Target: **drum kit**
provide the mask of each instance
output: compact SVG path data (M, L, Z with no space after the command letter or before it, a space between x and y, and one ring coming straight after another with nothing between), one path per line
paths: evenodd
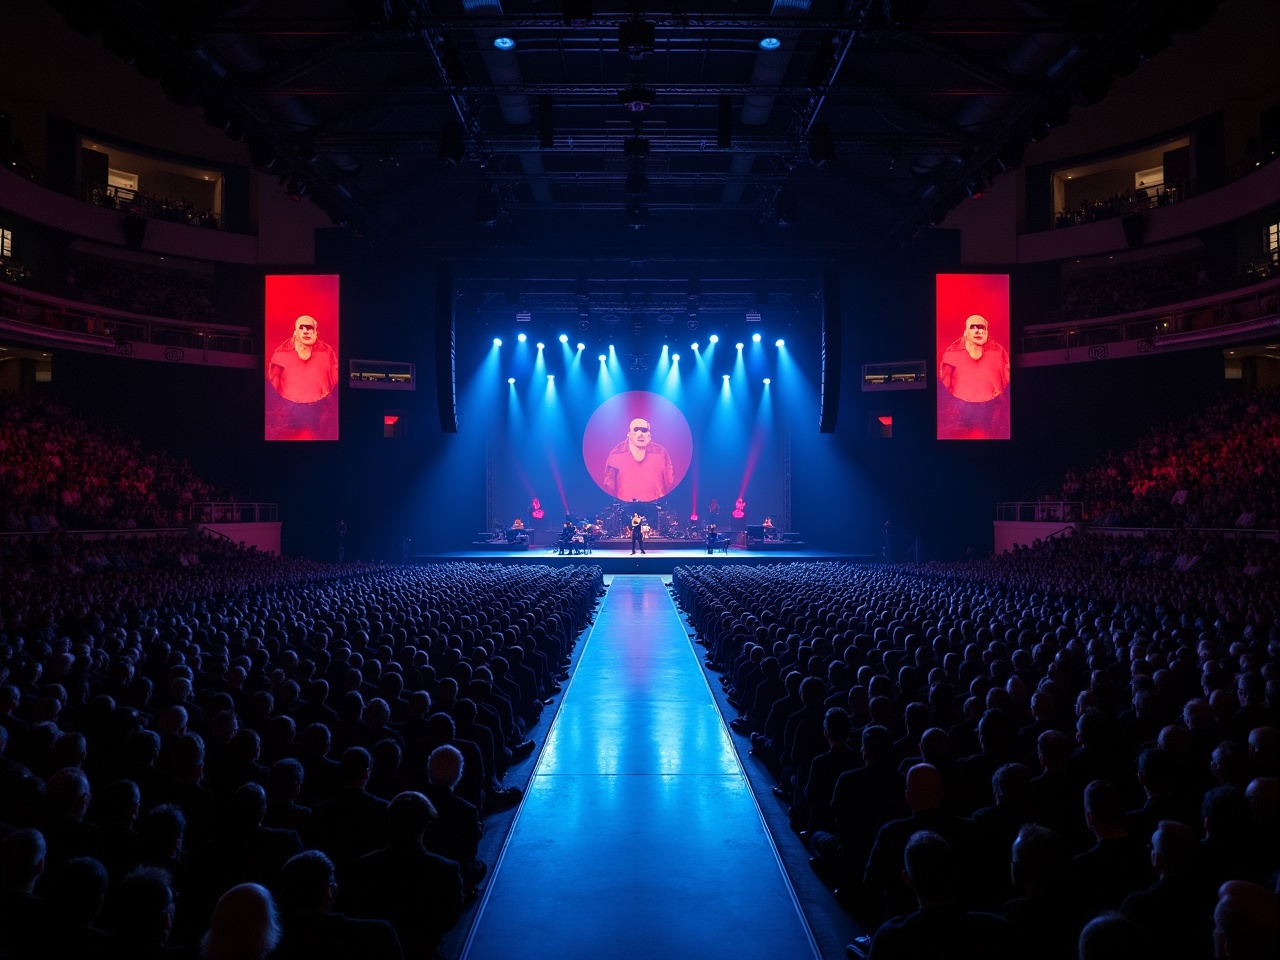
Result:
M659 501L642 504L632 504L621 501L612 501L596 516L596 523L602 527L604 536L610 539L630 539L631 517L636 513L640 513L642 534L646 538L673 539L686 539L687 532L681 525L677 511L668 508L666 501ZM654 517L648 516L651 511Z

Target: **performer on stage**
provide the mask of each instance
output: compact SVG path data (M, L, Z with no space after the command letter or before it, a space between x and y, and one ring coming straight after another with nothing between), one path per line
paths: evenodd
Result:
M570 548L577 531L574 523L570 515L566 515L563 525L559 541L559 551L560 555L564 555L566 551Z
M718 536L716 524L708 523L706 530L706 551L708 555L712 554L718 543Z
M643 538L643 519L638 512L633 514L630 525L631 533L632 551L631 555L634 556L638 547L641 554L645 554Z

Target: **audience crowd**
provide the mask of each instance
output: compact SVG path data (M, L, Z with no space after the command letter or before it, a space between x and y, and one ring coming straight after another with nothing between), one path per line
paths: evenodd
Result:
M49 291L84 303L150 316L202 322L217 322L218 318L213 302L213 276L194 272L162 268L154 265L134 262L115 262L101 257L74 257L69 263L63 288Z
M788 808L791 825L812 853L811 867L871 934L848 946L849 955L893 958L964 955L981 943L983 955L1064 958L1273 956L1280 943L1280 627L1275 615L1280 579L1274 543L1258 548L1218 539L1197 541L1201 561L1185 573L1164 562L1173 544L1157 537L1138 539L1085 535L955 567L809 564L677 568L672 586L739 714L730 724L776 781L773 792ZM1129 952L1105 952L1121 940Z
M190 465L161 452L145 452L138 441L77 416L56 402L0 393L0 519L6 532L108 529L167 528L185 525L192 502L225 499L221 492L194 475Z
M1159 185L1148 186L1144 183L1133 189L1116 192L1104 199L1084 199L1076 206L1059 211L1055 219L1055 227L1066 227L1120 216L1170 204L1179 199L1181 195L1176 188Z
M1155 428L1126 452L1111 455L1085 471L1068 473L1060 496L1052 495L1053 500L1082 501L1087 519L1104 526L1275 529L1280 517L1280 392L1273 388L1232 395L1182 421Z
M199 208L187 198L174 199L158 197L146 191L110 187L106 189L94 189L92 195L93 202L107 208L124 210L133 215L212 229L219 229L219 217L208 207Z
M527 734L560 687L576 638L591 618L603 584L599 568L502 567L474 564L405 567L321 565L272 557L187 534L93 543L45 535L7 546L1 557L4 621L0 634L0 951L5 960L33 957L377 958L434 957L488 871L478 852L487 817L521 800L506 772L535 749Z
M1114 316L1192 299L1208 282L1202 264L1194 258L1164 258L1153 260L1109 265L1103 268L1062 274L1060 286L1058 315L1064 320Z

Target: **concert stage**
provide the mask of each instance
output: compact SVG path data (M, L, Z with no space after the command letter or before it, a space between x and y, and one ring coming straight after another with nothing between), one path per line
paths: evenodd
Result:
M409 562L419 564L463 561L560 566L573 565L598 565L607 574L670 574L675 566L739 564L754 565L816 561L862 563L878 562L879 558L873 555L837 553L808 549L802 544L775 542L767 542L768 549L748 549L732 544L726 552L706 553L705 545L697 541L647 541L645 554L630 555L630 541L607 541L596 545L591 553L560 555L556 545L530 546L526 549L516 549L506 544L472 544L471 549L447 553L410 556Z

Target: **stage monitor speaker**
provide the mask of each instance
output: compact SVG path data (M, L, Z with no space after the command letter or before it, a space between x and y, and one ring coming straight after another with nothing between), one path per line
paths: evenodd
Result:
M434 361L437 401L440 424L443 433L458 433L456 393L456 347L453 285L451 271L441 268L437 275L435 306L435 356Z
M782 534L782 541L790 543L796 543L801 542L801 538L800 533L787 531Z
M130 214L126 216L124 223L124 231L127 249L140 250L143 244L146 235L148 220L144 217Z
M1146 225L1145 217L1140 213L1126 214L1122 219L1122 228L1127 245L1132 248L1142 246L1144 242Z
M750 524L745 527L748 539L763 540L765 536L764 531L764 526L761 524Z
M820 433L835 433L839 405L842 349L842 328L838 271L831 269L824 272L823 288L821 359Z

